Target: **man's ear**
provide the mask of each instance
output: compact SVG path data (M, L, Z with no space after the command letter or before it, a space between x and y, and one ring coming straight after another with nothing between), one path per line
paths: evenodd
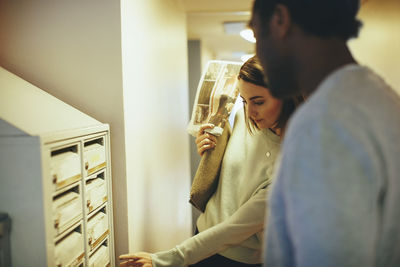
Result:
M288 35L290 27L291 27L292 21L290 13L288 9L285 5L279 4L275 5L275 9L270 21L270 31L275 37L280 39L284 38Z

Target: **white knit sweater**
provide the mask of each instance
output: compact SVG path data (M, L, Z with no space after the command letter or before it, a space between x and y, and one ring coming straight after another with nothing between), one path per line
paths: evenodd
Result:
M237 112L233 130L226 149L222 165L218 188L207 204L205 212L201 214L196 224L200 233L186 240L171 250L152 254L153 267L176 266L184 266L193 264L217 253L232 260L252 264L261 263L261 258L264 222L265 218L267 188L271 181L275 160L279 152L280 138L269 130L256 131L253 135L249 134L245 125L243 109Z

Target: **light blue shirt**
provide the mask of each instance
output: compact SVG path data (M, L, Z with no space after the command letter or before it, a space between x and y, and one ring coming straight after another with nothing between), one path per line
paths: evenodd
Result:
M392 267L400 267L400 98L382 79L367 68L353 64L342 67L327 77L315 92L296 113L291 121L283 144L282 159L273 187L270 200L270 209L266 239L265 258L266 266L277 267L290 266L313 267L366 267L373 266Z

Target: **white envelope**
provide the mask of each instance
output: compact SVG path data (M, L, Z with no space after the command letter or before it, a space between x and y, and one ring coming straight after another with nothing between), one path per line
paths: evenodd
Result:
M66 230L67 228L79 220L82 216L82 203L78 193L71 191L57 198L53 202L53 212L54 226L56 230L56 234L59 234Z
M95 179L88 180L87 184L86 185L86 197L87 205L88 212L90 212L98 207L107 201L107 191L106 184L104 180L104 179L99 178L95 178Z
M105 147L97 143L95 143L84 147L84 152L85 170L86 168L88 174L91 174L105 166L106 159L105 158Z
M98 242L104 239L106 236L108 232L108 217L105 213L101 212L99 212L89 220L87 224L88 241L89 247L90 245L91 250L98 245Z
M55 247L55 266L65 266L76 265L83 260L84 256L83 238L82 234L74 231L58 243Z
M89 267L102 267L106 266L109 262L109 248L103 245L89 258Z
M68 151L69 152L62 153L51 157L50 168L50 172L51 178L55 186L55 189L58 189L73 183L81 178L81 164L79 155L76 153Z

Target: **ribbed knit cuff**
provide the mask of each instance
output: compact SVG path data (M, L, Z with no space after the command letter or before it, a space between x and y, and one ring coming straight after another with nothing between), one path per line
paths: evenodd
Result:
M153 267L172 267L170 266L177 267L184 267L184 259L183 255L179 252L177 248L173 248L173 249L166 251L156 253L151 255Z

